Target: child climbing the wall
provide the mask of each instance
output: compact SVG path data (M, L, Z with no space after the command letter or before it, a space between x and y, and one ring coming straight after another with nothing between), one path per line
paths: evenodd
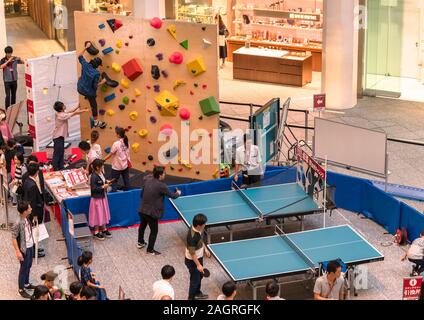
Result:
M84 96L85 99L87 99L90 105L94 122L94 126L102 129L106 128L107 124L105 122L98 120L98 115L97 92L98 88L107 83L107 79L105 78L101 80L101 73L97 70L102 64L102 60L98 57L94 58L89 63L84 57L84 53L92 46L91 42L87 42L84 49L78 57L80 63L82 68L81 71L81 76L78 81L77 88L80 95Z
M79 115L89 110L79 110L80 106L70 112L66 112L66 107L63 102L57 101L54 105L54 109L56 113L55 118L55 127L53 133L54 150L52 164L55 171L59 171L64 169L65 138L69 136L68 127L68 120L74 116Z
M105 179L103 172L104 161L100 159L95 159L91 165L91 171L92 173L90 177L91 197L89 209L89 226L94 229L94 238L102 241L113 236L111 234L107 229L107 225L110 220L110 213L107 196L107 190L111 183L111 181Z
M129 142L124 129L123 128L117 127L115 130L116 135L118 140L113 143L110 153L106 156L105 161L112 157L112 179L114 180L112 186L112 193L117 191L119 177L122 176L124 184L124 190L128 190L130 186L129 179L129 169L131 166L129 148Z

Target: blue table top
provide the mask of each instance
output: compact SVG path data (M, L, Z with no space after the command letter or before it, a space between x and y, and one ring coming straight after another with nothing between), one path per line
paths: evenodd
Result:
M189 196L184 196L171 201L174 206L185 221L190 226L195 214L202 213L208 217L208 226L220 224L239 222L253 220L258 218L258 215L235 190L203 194ZM288 184L274 185L248 189L243 191L266 217L284 216L290 216L319 210L317 203L310 197L308 197L304 190L296 183ZM266 214L272 212L272 214Z
M242 281L280 276L310 270L309 266L279 235L275 236L208 245L212 253L234 281ZM289 234L287 235L304 253L318 268L321 262L340 259L347 265L355 265L384 259L383 255L350 226L346 225Z

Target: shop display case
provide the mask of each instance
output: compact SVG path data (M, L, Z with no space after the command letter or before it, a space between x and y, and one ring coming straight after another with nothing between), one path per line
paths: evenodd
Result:
M264 47L272 49L290 50L302 52L307 51L311 51L313 58L313 71L321 71L323 22L322 1L314 0L309 0L297 1L293 0L279 1L268 1L238 0L234 7L233 34L227 41L228 47L228 60L233 61L232 52L244 46L248 41L252 47Z
M177 20L182 20L192 22L209 24L213 24L214 22L215 11L214 7L210 6L191 4L187 5L179 4L177 8Z
M26 16L29 14L28 11L28 0L6 0L4 1L5 15L8 16Z
M120 1L113 0L105 1L95 0L97 1L89 1L89 3L85 5L86 11L94 13L109 13L117 15L124 15L129 16L132 12L132 8L131 8Z

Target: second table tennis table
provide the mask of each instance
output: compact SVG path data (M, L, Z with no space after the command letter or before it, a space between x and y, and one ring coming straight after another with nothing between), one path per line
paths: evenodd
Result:
M348 225L339 226L288 234L278 232L273 236L207 245L211 252L228 275L234 282L247 282L253 289L253 298L257 299L257 289L264 286L258 285L259 281L270 279L278 279L286 276L309 273L314 277L324 262L340 259L350 269L348 273L350 293L354 288L355 268L359 265L372 262L384 260L384 256L356 231Z
M210 229L214 227L220 227L225 226L230 232L230 241L232 241L233 235L232 225L265 220L276 220L280 222L286 218L295 217L299 218L303 231L303 222L304 216L323 211L312 197L307 194L298 183L290 183L286 184L273 185L246 189L225 191L180 197L170 201L173 205L187 226L190 227L193 219L196 214L201 213L205 214L208 219L206 227L206 233L208 237L208 243L210 243Z

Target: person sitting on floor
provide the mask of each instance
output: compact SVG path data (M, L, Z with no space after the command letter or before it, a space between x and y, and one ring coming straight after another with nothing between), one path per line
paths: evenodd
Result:
M41 276L41 280L43 281L45 286L48 287L50 300L61 300L62 298L62 292L59 288L55 286L54 282L58 276L58 274L52 271L49 271Z
M401 260L402 261L406 260L408 258L409 261L414 264L413 270L412 271L411 276L417 276L421 274L424 270L424 230L422 230L419 237L413 241L411 245L407 251L406 251Z
M38 301L45 301L50 300L49 291L49 290L46 286L42 285L38 285L40 286L36 286L33 294L31 298L31 300Z
M95 275L92 271L90 267L93 261L93 256L92 252L88 251L84 251L78 259L77 264L81 267L80 272L80 279L84 286L87 286L95 290L95 295L98 300L108 300L104 285L103 287L100 283ZM82 301L85 296L84 294L85 292L84 288L83 288L80 295Z

